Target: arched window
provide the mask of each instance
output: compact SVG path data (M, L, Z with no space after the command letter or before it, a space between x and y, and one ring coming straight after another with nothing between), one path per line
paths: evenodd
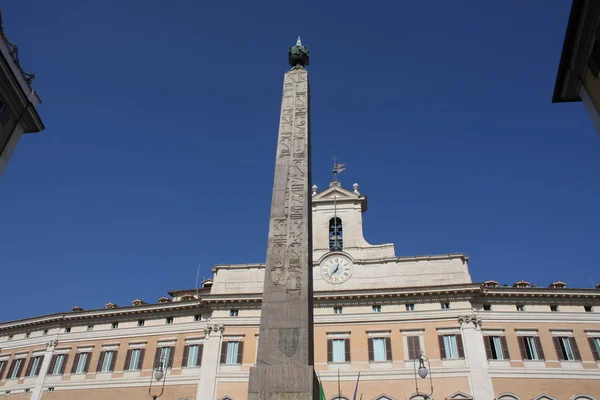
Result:
M516 395L512 393L502 393L495 399L498 400L520 400L520 398Z
M335 251L341 251L343 248L343 238L342 225L342 221L339 217L335 217L330 219L329 224L329 244L330 250Z
M587 395L575 395L569 400L595 400L595 398L591 396Z

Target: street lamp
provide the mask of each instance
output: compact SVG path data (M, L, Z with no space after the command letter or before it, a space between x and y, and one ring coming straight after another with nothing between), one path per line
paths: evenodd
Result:
M425 399L431 399L433 392L433 387L432 376L430 372L430 363L428 358L421 352L418 357L414 359L415 384L416 388L416 396L421 396ZM424 380L429 374L430 380L430 387L431 393L429 394L419 392L417 375ZM427 360L427 367L425 366L424 359ZM419 364L419 366L417 370L417 360Z
M150 397L154 400L155 400L159 397L161 397L164 391L165 381L166 383L165 371L163 368L164 362L165 361L161 360L157 369L154 370L152 375L151 376L151 380L150 385L148 391ZM158 395L153 395L152 392L152 384L155 379L159 383L162 379L162 384L160 392Z

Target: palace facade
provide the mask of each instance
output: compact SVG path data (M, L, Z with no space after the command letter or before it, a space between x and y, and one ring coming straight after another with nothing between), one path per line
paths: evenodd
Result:
M472 282L466 254L396 256L393 243L371 245L364 239L362 215L367 211L367 197L361 194L356 183L351 191L334 182L322 192L313 186L314 308L315 366L328 399L351 399L360 371L359 397L365 400L398 400L422 398L416 390L429 394L433 386L432 398L492 400L541 399L580 400L600 399L600 289L569 289L564 282L554 282L548 287L538 287L522 280L508 286L494 281ZM151 305L135 299L132 305L107 304L103 309L85 310L75 306L72 311L0 323L0 394L14 399L49 400L91 399L96 400L150 398L148 389L153 371L162 361L167 365L163 399L246 400L249 368L255 364L259 330L264 264L215 265L212 279L204 281L200 289L174 290ZM415 360L421 353L428 357L429 377L415 378Z

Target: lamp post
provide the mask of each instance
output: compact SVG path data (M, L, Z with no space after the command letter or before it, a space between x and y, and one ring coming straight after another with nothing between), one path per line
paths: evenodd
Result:
M415 384L416 388L416 395L422 396L424 400L430 399L433 394L433 387L432 376L430 372L430 365L429 358L421 352L418 357L414 359ZM430 380L430 390L431 390L430 394L423 393L419 392L418 385L418 381L417 374L420 378L425 379L429 374ZM425 367L424 358L427 362L427 367ZM417 364L417 360L419 364L418 370L416 366Z
M164 362L165 361L161 360L157 369L154 370L152 375L151 376L151 380L150 385L148 391L150 397L154 400L155 400L159 397L161 397L164 391L165 382L166 382L165 370L163 368ZM155 395L152 394L152 384L155 379L159 383L162 379L162 384L161 389L159 394Z

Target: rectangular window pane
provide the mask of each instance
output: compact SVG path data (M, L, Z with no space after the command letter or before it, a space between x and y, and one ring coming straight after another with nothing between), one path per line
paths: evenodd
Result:
M35 376L35 373L38 367L40 361L40 357L34 357L32 360L31 370L30 368L29 376Z
M333 342L333 362L345 362L345 340L343 339L335 339L331 342Z
M527 337L525 338L527 349L526 347L527 353L527 354L531 360L538 360L539 358L536 348L535 344L534 337Z
M502 348L500 337L493 337L492 339L493 349L495 353L495 359L500 360L504 360Z
M199 350L199 346L197 345L196 345L189 346L187 361L187 363L186 367L193 367L197 366L197 359Z
M53 371L51 371L51 374L55 375L59 375L61 372L64 361L65 355L63 354L59 354L61 355L57 355L55 362Z
M80 353L75 373L84 373L86 362L89 355L89 353Z
M159 362L162 362L163 368L170 368L169 362L170 358L171 347L162 347L161 349L160 358Z
M128 370L138 370L139 368L139 363L141 351L141 349L135 349L131 351L131 356Z
M454 359L458 358L458 352L457 348L456 337L453 335L444 335L443 338L445 348L446 356L447 359Z
M231 342L227 342L227 353L226 364L237 364L237 358L239 346L239 342L235 341L236 342L232 341Z
M563 349L566 361L567 360L574 360L574 356L569 339L568 337L562 337L561 339L560 337L561 345Z
M16 378L20 368L23 361L23 359L18 359L14 361L14 367L10 377L10 379L12 379Z
M387 361L386 350L385 342L385 338L375 338L372 340L373 344L373 349L374 361Z
M592 339L595 346L597 352L600 354L600 337L596 337Z
M101 369L101 372L109 372L112 361L113 355L114 357L114 352L110 351L106 352L105 353Z

